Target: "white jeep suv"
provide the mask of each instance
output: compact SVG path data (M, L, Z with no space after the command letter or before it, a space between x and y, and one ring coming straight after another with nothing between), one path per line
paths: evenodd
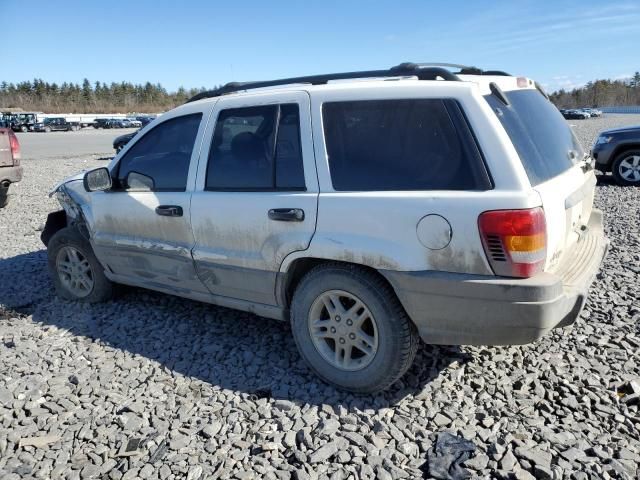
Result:
M457 71L429 64L403 64L389 70L358 72L229 85L202 94L148 124L107 166L69 179L54 189L64 209L50 215L42 237L48 247L50 272L58 294L66 299L94 302L110 298L113 282L142 287L288 321L301 355L321 378L344 389L362 393L381 391L402 376L413 361L419 338L433 344L522 344L534 341L553 328L574 323L584 305L587 292L606 251L601 212L592 208L596 180L591 165L567 123L536 84L527 78L469 68Z

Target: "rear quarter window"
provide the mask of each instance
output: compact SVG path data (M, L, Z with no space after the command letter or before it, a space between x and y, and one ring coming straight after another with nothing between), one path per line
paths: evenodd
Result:
M440 99L400 99L339 102L328 102L323 105L323 127L333 188L337 191L450 190L485 190L491 188L491 183L479 150L458 104L454 100Z
M584 155L584 151L569 125L555 106L536 90L528 89L503 92L510 105L505 105L494 95L487 95L485 98L502 124L511 140L520 158L532 186L538 185L559 175L573 166L577 160L581 160Z

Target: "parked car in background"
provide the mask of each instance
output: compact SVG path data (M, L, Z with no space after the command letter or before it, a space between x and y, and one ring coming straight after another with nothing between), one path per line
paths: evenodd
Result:
M109 165L67 179L53 190L65 211L51 213L41 237L47 246L49 271L58 296L75 301L96 302L110 299L114 282L157 290L291 322L291 332L302 358L324 381L361 394L386 389L406 372L416 355L419 337L428 344L522 345L576 321L608 245L600 211L592 207L596 179L570 126L531 79L466 68L456 72L430 65L403 64L389 70L353 73L229 85L200 95L166 114L134 139Z
M65 118L61 117L54 117L52 118L45 118L43 122L34 125L33 130L37 132L67 131L76 131L80 129L79 123L75 122L68 122Z
M583 108L584 109L580 109L592 117L601 117L602 115L602 111L594 108Z
M139 116L135 118L141 122L141 126L146 126L146 125L156 119L152 116Z
M143 126L141 121L140 121L136 118L127 118L127 119L129 123L130 127L136 128L140 128Z
M595 161L595 168L605 173L611 172L614 179L619 185L632 186L640 186L640 126L630 126L602 131L597 138L592 148L591 155Z
M130 140L137 134L139 130L134 132L118 136L113 142L113 148L115 149L116 153L119 153Z
M10 119L11 128L15 132L25 132L32 131L34 127L37 122L37 112L20 112L11 114Z
M107 126L110 121L110 119L106 118L98 118L94 121L93 125L95 129L105 128L109 128Z
M8 200L8 195L10 184L19 182L22 178L23 172L22 166L20 166L20 145L17 137L6 121L3 121L0 125L0 208L6 207Z
M127 118L124 118L120 119L114 119L111 125L111 128L132 128L135 126L133 121ZM140 126L138 121L135 122Z
M581 110L571 109L562 109L561 113L565 119L586 119L590 117L588 113L580 111Z

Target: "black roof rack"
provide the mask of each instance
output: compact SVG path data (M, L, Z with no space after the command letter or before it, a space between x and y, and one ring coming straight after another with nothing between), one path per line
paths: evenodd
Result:
M446 63L415 63L405 62L386 70L359 71L286 78L267 81L239 82L230 82L216 89L202 92L189 99L187 103L207 98L216 97L245 90L285 85L300 84L321 85L333 80L343 80L365 78L384 78L410 76L414 76L421 80L434 80L441 79L447 81L459 81L457 74L502 75L509 75L498 71L485 72L475 67ZM445 68L460 68L459 72L453 73Z

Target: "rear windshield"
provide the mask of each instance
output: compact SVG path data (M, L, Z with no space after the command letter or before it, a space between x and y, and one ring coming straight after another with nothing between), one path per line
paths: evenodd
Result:
M584 152L572 130L555 106L536 90L527 89L503 92L511 105L506 106L494 95L487 95L485 98L496 114L505 129L518 153L532 185L536 185L546 181L562 173L572 167L575 163L583 158Z

